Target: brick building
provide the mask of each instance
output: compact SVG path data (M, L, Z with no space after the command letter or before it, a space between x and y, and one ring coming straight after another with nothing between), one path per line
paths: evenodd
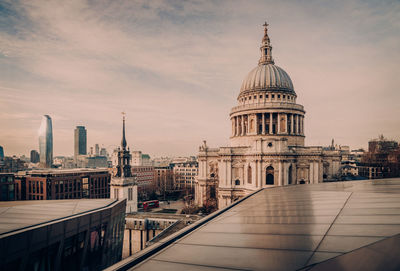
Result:
M136 179L138 187L138 192L140 199L140 200L145 199L146 199L147 195L148 195L155 192L156 188L155 181L155 171L153 166L132 166L131 168L132 172L132 176L136 177Z
M381 136L377 139L370 140L368 146L368 151L363 154L361 158L361 162L358 166L359 175L371 179L381 178L396 177L400 177L400 148L398 142L392 140L388 140Z
M110 182L111 176L107 170L93 169L74 169L72 170L36 170L17 175L15 177L18 188L21 193L21 200L45 200L95 198L110 198Z

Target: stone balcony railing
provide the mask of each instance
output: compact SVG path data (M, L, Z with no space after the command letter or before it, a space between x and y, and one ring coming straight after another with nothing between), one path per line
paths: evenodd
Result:
M292 103L276 102L268 102L264 103L246 104L238 106L232 108L230 114L238 113L238 112L250 110L254 110L261 109L259 110L268 109L287 109L296 110L304 112L304 107L301 105Z

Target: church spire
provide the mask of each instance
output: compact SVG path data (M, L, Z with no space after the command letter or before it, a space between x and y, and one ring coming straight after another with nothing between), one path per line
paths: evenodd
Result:
M122 135L121 146L123 150L126 150L127 143L125 137L125 112L122 112L123 118L123 128Z
M272 47L270 44L270 39L268 35L268 28L269 24L265 22L263 25L264 27L264 35L262 41L261 47L260 48L261 52L261 56L259 61L259 65L266 64L274 64L274 61L272 57Z

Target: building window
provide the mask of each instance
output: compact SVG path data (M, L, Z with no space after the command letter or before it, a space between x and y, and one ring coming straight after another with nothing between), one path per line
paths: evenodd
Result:
M256 99L256 97L258 96L254 95L254 99Z
M261 95L259 97L261 100L263 96Z
M249 96L249 100L251 100L251 96Z
M134 200L133 199L133 188L128 188L128 201Z
M280 95L278 95L278 99L280 99Z
M275 97L274 93L273 95L272 93L271 98L274 99Z
M238 179L236 180L235 181L235 185L240 185L240 180Z
M267 93L266 95L266 99L268 99L269 95Z
M272 166L268 166L270 167L267 167L266 172L266 185L274 185L274 168Z

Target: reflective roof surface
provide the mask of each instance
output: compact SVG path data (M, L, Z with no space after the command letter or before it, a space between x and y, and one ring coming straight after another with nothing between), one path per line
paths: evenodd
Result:
M362 270L380 270L384 265L386 270L398 270L400 261L397 256L400 252L399 237L387 238L400 234L400 179L386 179L382 180L345 182L277 187L259 191L168 246L131 269L144 270L297 270L302 268L316 270ZM347 269L346 264L354 264ZM390 261L391 265L386 265L386 261Z
M80 199L78 200L53 200L19 201L14 201L0 202L0 236L9 232L40 224L53 220L61 219L69 216L78 214L105 207L116 201L113 199Z

